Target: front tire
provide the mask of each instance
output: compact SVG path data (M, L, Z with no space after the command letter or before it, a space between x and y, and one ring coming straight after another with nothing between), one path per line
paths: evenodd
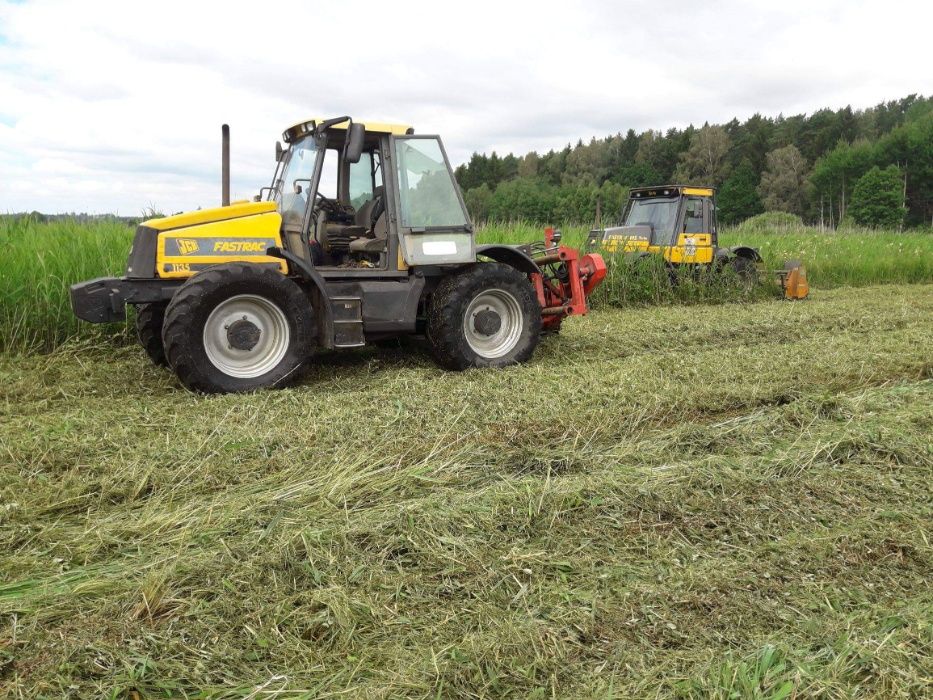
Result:
M168 362L186 388L204 393L229 393L284 386L298 378L313 349L316 325L310 301L298 285L275 270L248 263L232 263L213 267L192 277L177 290L166 310L163 331L163 342Z
M434 356L443 367L459 371L471 367L502 367L527 361L532 355L539 341L541 332L541 309L528 278L508 265L497 263L480 263L441 281L431 298L427 326L427 337Z

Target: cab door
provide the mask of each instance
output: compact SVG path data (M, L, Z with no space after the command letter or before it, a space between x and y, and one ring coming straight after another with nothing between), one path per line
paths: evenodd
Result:
M391 169L395 182L394 202L402 257L408 266L475 262L475 249L472 225L439 136L433 135L391 136L390 143L390 155L393 165Z
M713 256L713 228L712 219L713 213L710 206L711 200L705 197L693 196L686 196L684 200L683 213L675 248L672 252L671 262L686 264L702 264L711 263Z

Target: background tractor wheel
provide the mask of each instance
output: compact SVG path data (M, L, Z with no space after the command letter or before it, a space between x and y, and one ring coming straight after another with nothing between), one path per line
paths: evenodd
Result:
M431 349L439 364L449 369L462 370L471 367L502 367L526 361L531 357L541 336L541 309L530 283L524 275L508 265L497 263L481 263L441 281L432 297L427 324L427 336Z
M141 304L136 307L136 327L138 340L153 363L158 366L166 366L167 364L162 338L163 323L167 303L150 303L148 304Z
M747 286L751 286L757 283L758 279L758 270L755 261L747 257L738 255L729 262L730 269L732 269L740 281Z
M213 267L191 278L177 290L166 310L163 331L163 341L168 361L183 384L190 389L206 393L242 392L267 387L281 387L297 378L313 349L316 329L311 303L299 286L275 270L246 263L232 263Z

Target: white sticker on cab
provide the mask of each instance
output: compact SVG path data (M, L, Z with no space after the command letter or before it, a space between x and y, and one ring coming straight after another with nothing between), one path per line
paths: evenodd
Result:
M455 255L457 251L455 241L426 241L422 243L423 254L436 256L445 255Z

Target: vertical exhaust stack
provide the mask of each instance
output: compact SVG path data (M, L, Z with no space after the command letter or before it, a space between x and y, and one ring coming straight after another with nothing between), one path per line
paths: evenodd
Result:
M222 128L222 206L230 206L230 130L229 125L223 123Z

